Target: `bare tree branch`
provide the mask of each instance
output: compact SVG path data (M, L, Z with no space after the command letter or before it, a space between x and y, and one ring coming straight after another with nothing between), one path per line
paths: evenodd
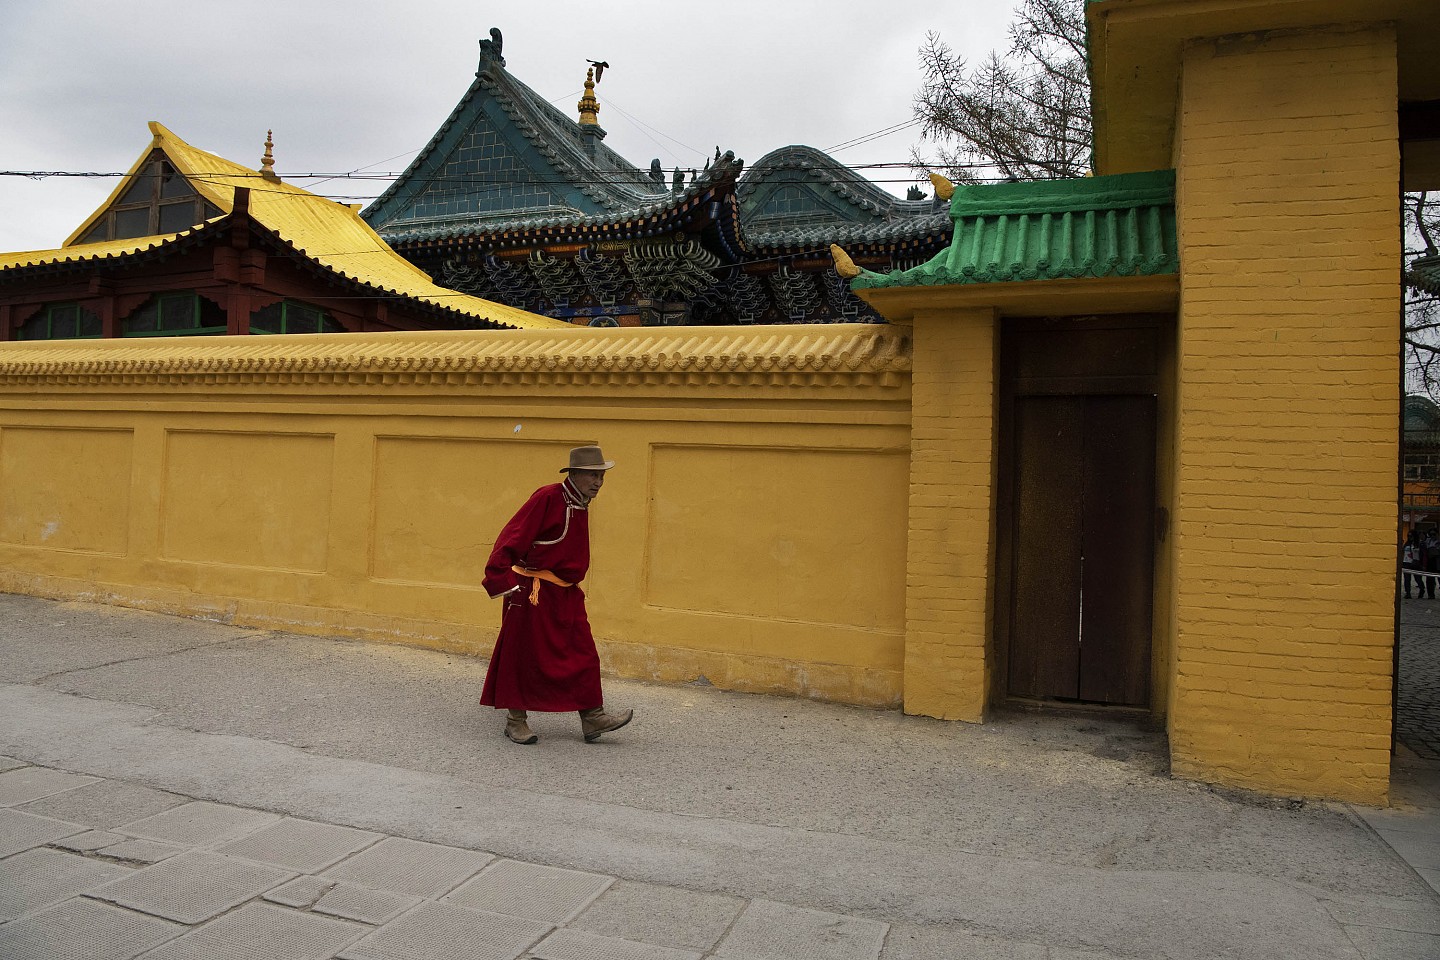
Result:
M914 102L915 115L922 125L922 136L938 147L936 157L913 156L919 167L943 166L954 180L971 181L991 176L1019 179L1072 178L1086 174L1090 164L1091 120L1082 0L1022 0L1009 30L1010 50L992 53L976 67L970 66L935 33L929 33L918 54L924 79Z

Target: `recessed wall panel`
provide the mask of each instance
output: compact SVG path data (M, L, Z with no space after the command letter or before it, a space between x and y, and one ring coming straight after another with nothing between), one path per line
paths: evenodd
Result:
M895 632L903 631L908 477L908 453L888 452L665 446L653 449L645 593L648 603L669 608L839 625Z
M0 542L37 547L124 555L127 550L131 483L132 432L128 430L66 429L7 427L0 430Z
M305 572L322 572L326 569L332 492L333 438L328 435L183 431L168 434L164 477L162 553L166 558Z
M501 528L538 487L562 480L559 470L567 462L568 449L581 441L552 443L471 439L379 437L376 444L372 557L373 578L479 588L486 559Z

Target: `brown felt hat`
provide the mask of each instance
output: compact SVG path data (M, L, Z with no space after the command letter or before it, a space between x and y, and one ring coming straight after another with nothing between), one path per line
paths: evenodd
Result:
M600 446L584 446L571 449L569 456L569 465L561 469L561 473L575 470L584 470L605 471L614 467L616 462L605 460Z

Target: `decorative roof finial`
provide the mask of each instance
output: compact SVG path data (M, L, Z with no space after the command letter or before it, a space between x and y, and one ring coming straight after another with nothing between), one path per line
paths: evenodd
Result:
M594 94L595 79L594 81L595 67L587 68L587 77L584 83L584 93L578 104L578 108L580 113L579 124L583 126L598 126L597 116L600 106Z
M831 244L829 249L835 265L836 273L843 279L848 280L859 276L862 271L854 262L852 258L839 246L835 244Z
M480 57L480 67L477 71L477 76L484 71L486 64L492 62L502 68L506 65L502 54L503 46L503 37L499 27L492 27L489 32L490 40L479 39Z
M264 145L265 149L261 164L260 173L263 179L270 181L279 181L280 179L274 170L274 160L272 152L273 144L272 140L273 130L267 130L267 138Z

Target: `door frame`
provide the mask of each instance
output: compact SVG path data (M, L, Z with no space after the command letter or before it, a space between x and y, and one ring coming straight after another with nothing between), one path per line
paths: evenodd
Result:
M1167 685L1156 683L1156 666L1163 642L1157 622L1162 610L1161 547L1168 532L1168 514L1161 505L1168 502L1164 449L1171 437L1174 315L1119 314L1069 317L1008 317L1001 321L998 343L995 539L992 617L992 667L988 699L991 704L1043 704L1048 708L1163 713ZM1012 698L1008 692L1013 584L1015 501L1015 400L1021 396L1154 395L1156 443L1154 490L1157 510L1152 578L1151 673L1149 708L1140 708ZM1035 354L1026 347L1054 333L1092 348L1071 352L1072 365L1061 371L1030 362ZM1125 357L1108 352L1103 341L1116 342L1129 337L1149 345Z

